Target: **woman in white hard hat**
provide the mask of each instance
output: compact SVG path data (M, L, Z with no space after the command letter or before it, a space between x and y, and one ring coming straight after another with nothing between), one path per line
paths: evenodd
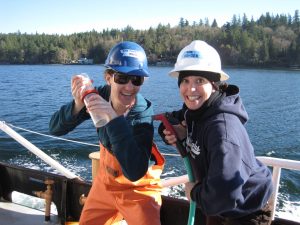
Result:
M169 74L173 77L178 78L178 85L184 104L182 109L171 113L180 123L174 126L178 134L183 134L178 139L187 149L192 169L196 182L194 183L189 182L185 186L186 195L188 199L192 199L208 218L214 217L218 224L235 225L240 224L267 225L271 219L271 213L268 202L273 190L270 170L255 158L254 151L244 125L249 118L241 100L238 87L233 85L228 85L223 82L230 77L221 69L221 63L219 55L215 49L203 41L196 40L181 50L174 68ZM177 138L168 132L161 123L159 132L166 143L175 145Z
M104 77L106 84L89 91L97 94L91 97L91 101L85 105L82 100L84 93L82 92L84 81L81 76L75 75L72 79L72 90L73 100L59 109L52 117L49 126L50 133L57 135L63 135L70 132L92 115L105 116L107 124L96 129L100 145L100 152L99 169L85 203L80 218L79 225L102 225L115 224L124 218L129 225L160 225L161 188L160 177L164 164L164 159L153 142L154 128L152 122L153 109L151 102L144 98L139 92L145 77L149 76L146 54L141 46L133 42L125 41L117 44L111 49L105 64L106 69Z

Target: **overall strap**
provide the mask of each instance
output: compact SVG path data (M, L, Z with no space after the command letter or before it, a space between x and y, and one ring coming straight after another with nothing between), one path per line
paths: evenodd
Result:
M156 144L153 141L152 146L152 148L151 153L153 157L154 155L154 159L157 165L162 166L165 164L165 159L160 152Z

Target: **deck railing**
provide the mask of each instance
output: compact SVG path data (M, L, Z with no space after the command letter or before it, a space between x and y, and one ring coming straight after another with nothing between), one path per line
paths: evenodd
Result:
M281 173L281 169L298 170L300 170L300 161L277 158L269 157L264 157L260 156L262 157L257 157L259 160L268 166L273 167L273 173L272 178L274 187L274 191L272 196L270 200L270 204L272 208L272 220L273 218L274 220L276 207L280 181Z
M72 179L75 178L82 179L67 169L58 162L49 156L40 149L34 145L15 131L8 126L4 121L0 121L0 129L22 145L26 148L45 162L53 168L54 168L62 174L68 178Z

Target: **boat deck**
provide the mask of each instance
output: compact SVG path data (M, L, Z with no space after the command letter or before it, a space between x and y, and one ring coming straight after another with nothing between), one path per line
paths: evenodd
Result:
M45 223L45 212L41 211L24 206L14 203L4 201L0 201L0 224L11 225L39 225L43 224L56 225L60 224L56 215L51 215L51 221Z

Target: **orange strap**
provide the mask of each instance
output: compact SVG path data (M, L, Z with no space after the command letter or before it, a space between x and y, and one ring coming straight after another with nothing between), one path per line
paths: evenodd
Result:
M164 157L162 156L158 149L156 144L153 142L152 147L152 152L151 152L154 156L156 160L157 164L161 166L162 165L164 165L165 161Z

